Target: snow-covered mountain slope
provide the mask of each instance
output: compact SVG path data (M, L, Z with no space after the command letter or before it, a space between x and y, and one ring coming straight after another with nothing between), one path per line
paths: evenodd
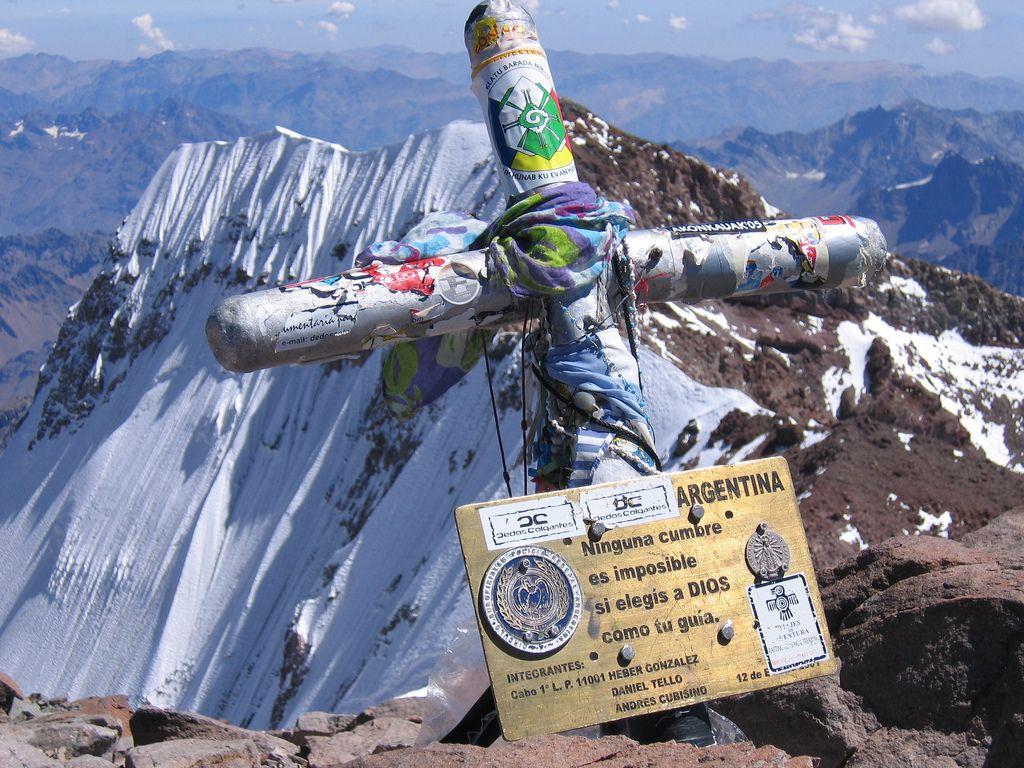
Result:
M404 230L429 209L466 209L491 217L499 204L483 126L459 123L384 150L359 154L283 131L226 144L185 145L167 160L116 237L115 256L66 320L27 418L0 458L5 485L0 522L0 665L34 690L80 694L115 691L259 725L287 723L301 710L353 708L422 685L453 624L470 613L452 520L454 506L501 493L500 471L482 368L412 424L396 425L379 402L379 360L233 376L220 371L206 346L203 326L208 310L221 296L259 284L336 271L366 241ZM727 412L760 410L740 391L701 386L662 360L647 356L659 433L670 447L688 419L696 417L709 436ZM499 345L501 385L515 392L518 356L510 341ZM521 454L515 406L502 423L511 455Z

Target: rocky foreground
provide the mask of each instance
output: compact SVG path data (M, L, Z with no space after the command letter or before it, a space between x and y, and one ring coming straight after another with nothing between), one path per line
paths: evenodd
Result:
M267 732L249 730L203 716L143 706L134 710L124 696L89 698L71 702L24 695L15 682L0 674L0 767L21 768L124 766L128 768L253 768L257 766L328 768L341 765L410 768L457 765L506 766L666 766L876 768L998 768L1024 765L1024 510L1021 506L958 541L928 536L894 538L819 576L829 624L842 665L839 675L716 703L715 707L737 723L753 741L701 750L677 744L640 745L621 736L598 738L547 736L485 748L437 744L414 747L428 709L426 699L398 699L358 714L307 713L292 728Z

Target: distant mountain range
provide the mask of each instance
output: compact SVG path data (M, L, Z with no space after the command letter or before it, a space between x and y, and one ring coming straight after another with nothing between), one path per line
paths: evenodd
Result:
M71 236L52 229L37 234L0 237L0 448L33 394L40 366L45 362L57 330L67 315L68 308L78 300L91 281L96 267L107 255L108 233L90 232Z
M357 149L383 146L458 118L480 119L462 55L419 53L399 48L378 48L327 55L288 53L260 49L232 52L173 52L127 61L75 61L42 53L0 60L0 235L56 228L70 232L114 229L133 206L144 185L168 153L181 143L238 138L280 125ZM767 133L782 128L819 126L852 110L915 94L940 105L968 103L987 109L1010 105L1024 109L1024 83L959 74L935 76L917 68L887 63L805 65L749 59L732 62L660 54L601 56L553 52L552 59L562 91L637 135L663 142L740 123L750 126L711 141L689 141L680 145L719 164L743 169L769 200L790 210L848 207L861 192L921 180L952 149L971 161L995 154L1015 162L1024 161L1024 112L950 112L917 104L894 110L875 107L809 133Z
M804 133L788 132L771 134L751 128L727 132L714 138L676 145L713 163L741 170L772 204L797 215L837 211L852 211L878 219L894 248L950 267L973 272L1005 290L1024 294L1024 209L1024 112L980 113L974 110L943 110L914 101L892 109L876 108L859 112L827 127Z
M148 111L170 98L229 115L262 131L278 124L356 149L378 147L459 118L479 120L479 107L469 91L468 64L464 53L421 53L398 47L380 47L330 54L305 54L269 50L169 52L129 61L75 61L43 53L0 60L0 117L15 117L32 108L73 113L92 108L105 112ZM732 126L754 126L763 131L806 130L821 127L857 110L915 99L944 108L974 108L986 111L1024 109L1024 83L1002 78L983 78L963 73L935 74L918 67L883 61L857 63L768 61L752 58L733 61L655 53L634 55L602 55L552 51L550 57L560 93L576 99L632 133L663 142L712 135Z
M8 120L0 119L0 235L34 232L53 227L66 231L94 230L113 231L132 208L153 173L171 151L182 143L209 140L232 140L251 131L250 126L230 116L165 98L145 112L130 110L108 115L91 106L76 114L34 111Z

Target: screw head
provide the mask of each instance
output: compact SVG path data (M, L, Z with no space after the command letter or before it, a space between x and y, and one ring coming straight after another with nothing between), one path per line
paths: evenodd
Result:
M588 535L592 541L599 541L608 530L608 528L602 521L595 520L590 523L588 530Z
M690 511L690 515L695 522L700 521L705 513L705 509L701 504L697 503L692 505Z
M735 632L734 626L731 619L725 622L720 629L718 634L719 638L722 643L728 643L733 639Z
M758 524L756 529L757 533L762 535L766 532L768 527L766 522L762 521L758 523Z
M619 665L627 665L635 659L636 655L635 649L629 645L624 645L620 650L618 656Z

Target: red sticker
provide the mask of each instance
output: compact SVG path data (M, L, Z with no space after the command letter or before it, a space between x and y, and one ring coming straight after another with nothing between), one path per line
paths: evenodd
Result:
M380 284L394 292L409 292L429 296L434 292L435 282L429 271L430 267L441 267L447 262L443 258L431 258L394 265L375 264L364 268L364 272L371 277L374 283Z

